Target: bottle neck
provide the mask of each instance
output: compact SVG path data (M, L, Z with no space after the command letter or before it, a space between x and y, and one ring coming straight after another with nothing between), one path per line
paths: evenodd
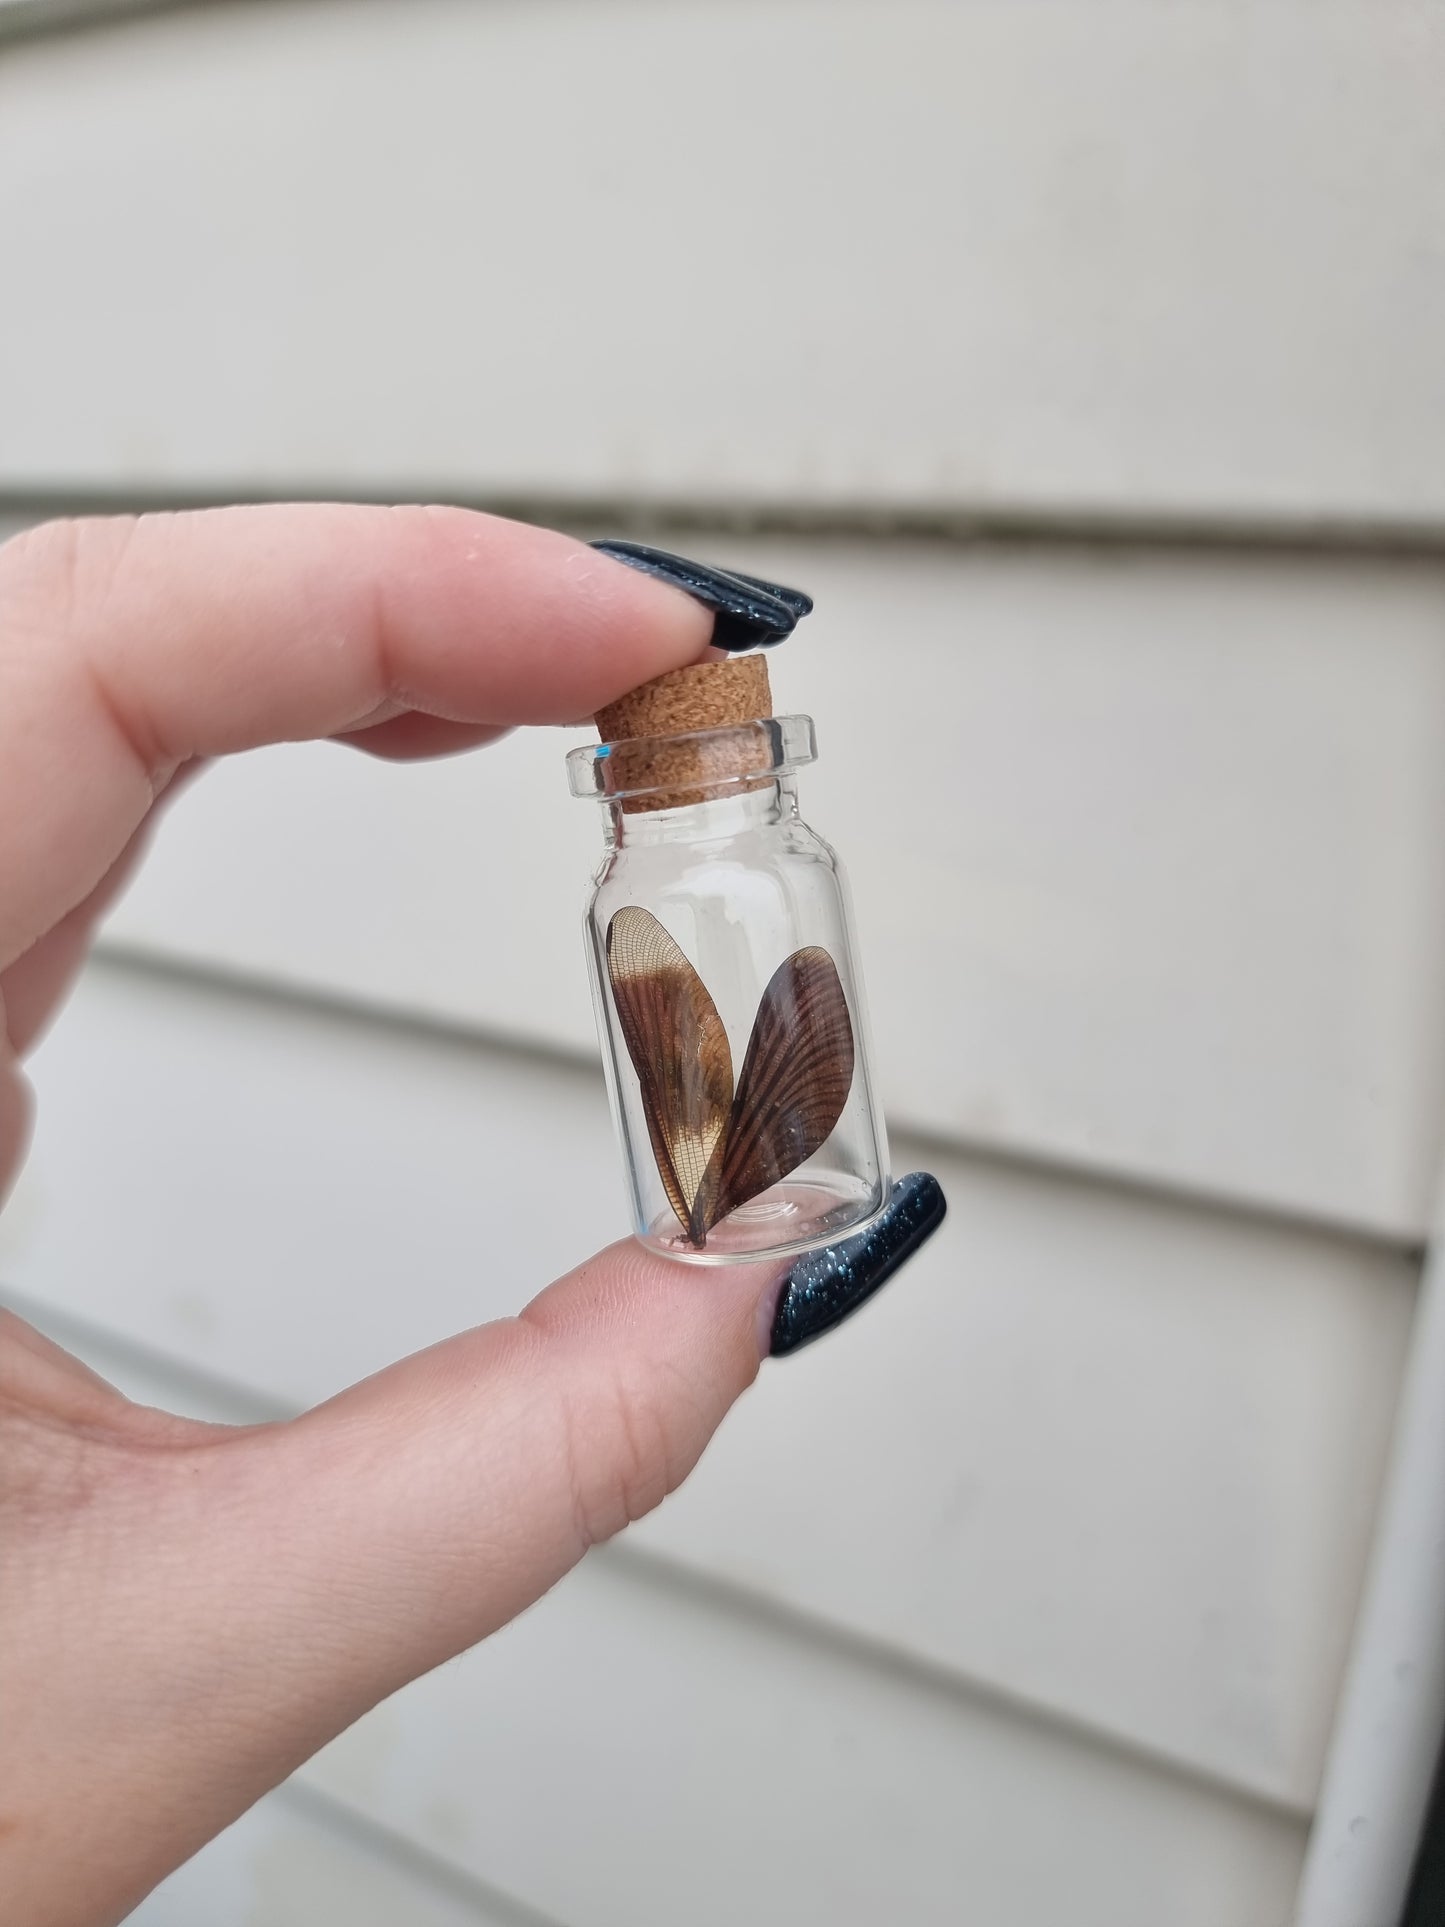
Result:
M604 839L607 849L723 841L751 831L798 819L796 785L792 776L783 776L742 793L717 796L672 809L625 811L620 804L610 803L604 813Z

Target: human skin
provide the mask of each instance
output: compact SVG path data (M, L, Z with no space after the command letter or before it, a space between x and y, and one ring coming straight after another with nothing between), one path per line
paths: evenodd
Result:
M705 1287L629 1240L590 1258L519 1312L402 1361L292 1422L241 1428L210 1426L137 1406L22 1321L0 1312L0 1919L40 1927L85 1927L122 1918L153 1885L378 1700L499 1627L561 1578L589 1547L653 1507L684 1478L766 1352L778 1266L710 1270ZM645 680L706 654L711 617L682 593L551 532L457 509L305 505L51 523L0 547L0 1185L14 1180L31 1115L21 1061L62 1001L97 922L136 859L157 805L201 761L266 743L323 737L402 759L480 746L512 726L575 721Z

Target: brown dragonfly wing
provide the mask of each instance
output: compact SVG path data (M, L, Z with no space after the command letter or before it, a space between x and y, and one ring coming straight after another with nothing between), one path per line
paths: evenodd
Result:
M819 946L794 951L773 975L762 997L740 1074L727 1128L715 1154L717 1177L706 1184L710 1226L793 1171L822 1146L834 1128L846 1103L854 1073L855 1043L845 994L833 959Z
M647 910L630 905L616 912L609 923L606 942L608 971L618 1017L639 1084L651 1145L667 1198L692 1243L702 1246L711 1221L712 1189L719 1175L715 1152L727 1124L733 1097L733 1067L727 1034L712 999L693 966L659 921Z

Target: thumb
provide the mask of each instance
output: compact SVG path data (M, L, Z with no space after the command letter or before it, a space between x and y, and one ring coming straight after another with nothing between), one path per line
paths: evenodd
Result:
M947 1208L936 1179L917 1172L897 1182L881 1215L845 1241L781 1264L688 1268L619 1243L549 1288L518 1317L479 1328L399 1363L297 1420L233 1431L136 1408L37 1335L9 1346L9 1398L1 1381L0 1528L10 1516L0 1664L14 1768L0 1758L0 1905L40 1925L119 1919L149 1888L342 1729L399 1686L484 1637L542 1594L594 1544L655 1505L684 1478L766 1352L789 1353L851 1315L936 1231Z
M315 1717L330 1735L377 1698L485 1636L543 1593L593 1545L653 1508L685 1479L731 1404L753 1380L765 1355L792 1351L852 1314L937 1230L946 1208L941 1188L928 1173L912 1173L893 1186L885 1210L862 1232L792 1262L717 1268L670 1263L631 1241L615 1245L544 1292L517 1318L481 1328L394 1366L284 1429L279 1444L262 1436L236 1503L270 1513L269 1537L286 1564L285 1613L277 1634L315 1656Z
M478 1328L394 1365L270 1436L256 1435L251 1461L235 1469L234 1505L267 1512L273 1560L285 1560L287 1603L278 1633L315 1657L316 1718L334 1731L371 1703L498 1628L549 1588L589 1549L653 1508L689 1474L730 1405L754 1379L765 1351L782 1266L692 1267L668 1262L630 1241L613 1246L548 1288L517 1317Z
M66 1545L39 1548L37 1600L22 1629L26 1673L47 1683L22 1792L29 1846L8 1874L0 1851L0 1912L17 1879L37 1922L114 1919L170 1871L337 1733L402 1684L486 1636L551 1587L590 1546L657 1504L691 1469L728 1407L757 1375L782 1266L690 1267L664 1261L630 1242L615 1245L544 1291L520 1316L476 1329L403 1361L294 1421L237 1430L191 1424L129 1406L86 1374L84 1424L75 1444L85 1504L53 1508ZM81 1395L66 1378L67 1414Z

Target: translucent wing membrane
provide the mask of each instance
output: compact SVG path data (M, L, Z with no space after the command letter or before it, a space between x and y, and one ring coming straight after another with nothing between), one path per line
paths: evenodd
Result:
M693 1244L701 1245L715 1217L710 1214L710 1186L716 1183L715 1151L726 1127L733 1098L733 1068L727 1034L713 1002L696 971L657 919L644 909L626 906L613 916L607 932L608 969L620 1023L640 1086L653 1152L668 1199Z
M718 1147L719 1174L713 1198L713 1223L792 1172L816 1152L832 1132L845 1106L854 1071L854 1040L845 994L833 959L820 947L807 947L791 954L775 973L765 991L753 1026L728 1125Z
M804 1163L827 1140L844 1108L854 1073L855 1045L845 994L833 960L819 947L796 951L774 972L761 1001L735 1094L727 1035L708 991L678 946L649 911L630 906L615 913L607 933L608 969L621 1027L638 1080L652 1148L667 1197L691 1243L701 1248L714 1224Z

